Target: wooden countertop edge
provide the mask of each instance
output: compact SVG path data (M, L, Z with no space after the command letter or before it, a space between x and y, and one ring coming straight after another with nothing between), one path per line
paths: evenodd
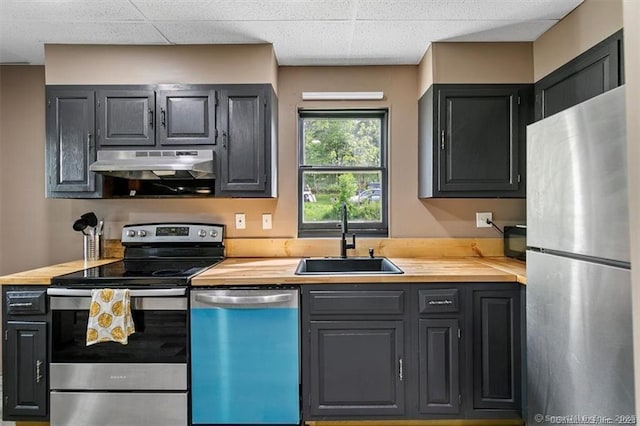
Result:
M231 264L240 265L244 262L268 261L285 262L287 271L279 275L266 276L256 272L248 276L233 276L234 270L224 270L224 263L215 271L219 271L218 276L212 276L206 271L192 279L192 286L199 287L222 285L289 285L335 283L391 283L395 282L408 283L451 282L515 282L526 284L525 262L501 257L462 257L458 258L389 258L405 270L405 274L397 275L348 275L298 276L289 270L300 258L228 258ZM74 261L17 273L0 277L0 285L49 285L52 277L118 261L118 257L90 262ZM450 270L445 273L432 273L412 272L408 263L422 260L426 262L466 262L490 268L481 274L465 273L457 273Z
M16 273L0 277L0 285L49 285L51 282L51 278L57 276L78 271L91 267L98 266L114 262L120 260L119 258L110 258L94 261L88 261L78 260L49 266L21 272Z

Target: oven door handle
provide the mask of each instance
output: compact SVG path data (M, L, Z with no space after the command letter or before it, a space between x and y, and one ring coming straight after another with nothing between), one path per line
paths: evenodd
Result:
M292 295L288 293L283 294L277 294L254 296L232 296L216 295L198 294L195 296L195 300L202 303L216 305L263 305L268 304L283 303L291 301Z
M182 296L186 295L187 288L170 288L168 289L144 289L130 290L130 297L150 297L173 296ZM91 297L91 289L80 289L58 288L48 288L46 293L50 296L64 296L87 297Z

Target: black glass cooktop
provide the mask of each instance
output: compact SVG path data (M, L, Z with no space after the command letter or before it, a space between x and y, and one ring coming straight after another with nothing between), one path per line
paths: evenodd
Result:
M51 285L56 286L93 287L109 286L114 287L128 287L153 285L157 286L188 285L190 278L219 262L223 259L208 259L173 260L169 259L157 260L124 260L59 276L53 278Z

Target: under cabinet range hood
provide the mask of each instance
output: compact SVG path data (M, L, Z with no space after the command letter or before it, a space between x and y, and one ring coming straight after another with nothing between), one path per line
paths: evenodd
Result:
M90 171L109 176L133 180L187 179L215 179L215 153L211 150L98 150L97 155L97 161L90 165Z

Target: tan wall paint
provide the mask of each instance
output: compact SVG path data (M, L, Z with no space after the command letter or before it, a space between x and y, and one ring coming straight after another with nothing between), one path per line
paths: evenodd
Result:
M533 83L533 52L532 43L527 42L489 43L465 43L441 42L432 44L433 52L433 83Z
M147 84L172 83L272 83L277 92L277 62L271 44L252 44L250 45L187 45L155 46L71 45L45 45L46 84Z
M534 79L537 81L567 62L614 33L623 27L622 0L585 0L583 3L553 27L542 35L533 43L534 59Z
M430 45L418 65L418 99L422 96L434 82L433 77L433 45Z
M470 43L439 42L432 43L418 65L419 72L418 97L422 96L433 83L452 84L494 83L498 84L515 83L533 83L533 48L532 43L526 42L484 43Z
M279 137L280 161L279 169L280 187L279 209L290 214L291 231L295 232L295 225L297 172L295 167L297 151L297 121L296 110L302 108L389 107L390 130L389 141L390 146L389 165L390 187L390 236L399 238L408 237L453 237L474 236L487 237L496 236L490 231L476 229L474 220L476 209L490 209L498 220L513 223L525 220L525 202L521 200L436 200L420 201L417 197L417 114L418 68L414 66L380 66L376 67L281 67L279 71L280 133ZM384 91L384 100L377 102L317 102L301 101L302 91L340 91L344 90L365 91Z
M628 159L629 169L629 188L631 257L632 261L632 286L634 321L634 340L636 413L640 410L640 268L634 266L640 265L640 185L640 136L640 107L637 100L640 95L640 28L638 24L640 20L640 3L636 0L624 0L625 54L625 67L627 106Z

